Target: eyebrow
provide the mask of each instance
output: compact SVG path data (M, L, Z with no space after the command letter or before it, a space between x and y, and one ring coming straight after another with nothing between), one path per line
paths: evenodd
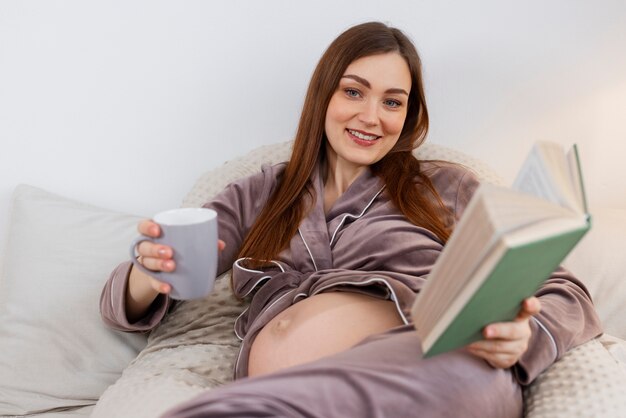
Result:
M352 74L348 74L341 77L343 78L347 78L352 79L368 88L371 88L371 85L368 80L365 79L357 75ZM409 93L403 89L399 88L391 88L387 90L386 89L385 93L392 94L404 94L409 97Z

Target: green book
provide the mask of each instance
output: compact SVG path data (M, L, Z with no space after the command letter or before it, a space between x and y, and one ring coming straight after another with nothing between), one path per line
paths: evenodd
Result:
M490 323L514 320L519 312L523 300L533 295L590 228L590 217L588 213L577 148L575 144L567 154L560 145L550 142L537 142L527 157L512 187L508 188L487 184L481 184L463 214L412 307L412 316L416 330L421 339L424 356L428 357L464 346L482 338L482 329Z

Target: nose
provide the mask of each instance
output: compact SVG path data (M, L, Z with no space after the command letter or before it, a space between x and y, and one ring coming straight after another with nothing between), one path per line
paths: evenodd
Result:
M364 103L362 108L358 116L360 121L369 127L378 125L379 119L378 111L378 107L375 101L369 101Z

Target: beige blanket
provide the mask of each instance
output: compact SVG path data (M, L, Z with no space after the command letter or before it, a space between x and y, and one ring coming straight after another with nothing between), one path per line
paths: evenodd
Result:
M91 416L96 418L125 417L133 418L156 417L172 406L190 398L204 390L216 387L232 380L232 371L240 343L233 331L234 321L246 306L234 298L230 289L230 276L227 272L217 280L214 291L204 299L180 303L150 335L147 346L127 368L120 379L102 395Z

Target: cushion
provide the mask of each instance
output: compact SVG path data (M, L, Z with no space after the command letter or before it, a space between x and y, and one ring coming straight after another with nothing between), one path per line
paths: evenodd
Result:
M70 410L94 404L106 388L117 380L123 370L145 345L147 337L137 334L125 334L107 329L101 321L99 311L99 296L107 276L120 261L128 257L127 250L130 241L136 234L136 224L139 217L118 213L70 200L31 186L21 185L14 190L3 269L0 276L0 415L18 415L51 410Z
M626 235L626 209L614 208L591 209L592 221L591 229L565 260L563 264L584 282L591 294L598 313L602 320L605 332L626 340L626 274L626 258L623 254L623 246Z
M526 418L617 417L623 417L626 413L626 363L618 363L614 357L606 350L605 344L610 344L615 339L603 338L590 341L569 351L558 361L540 375L524 392Z

